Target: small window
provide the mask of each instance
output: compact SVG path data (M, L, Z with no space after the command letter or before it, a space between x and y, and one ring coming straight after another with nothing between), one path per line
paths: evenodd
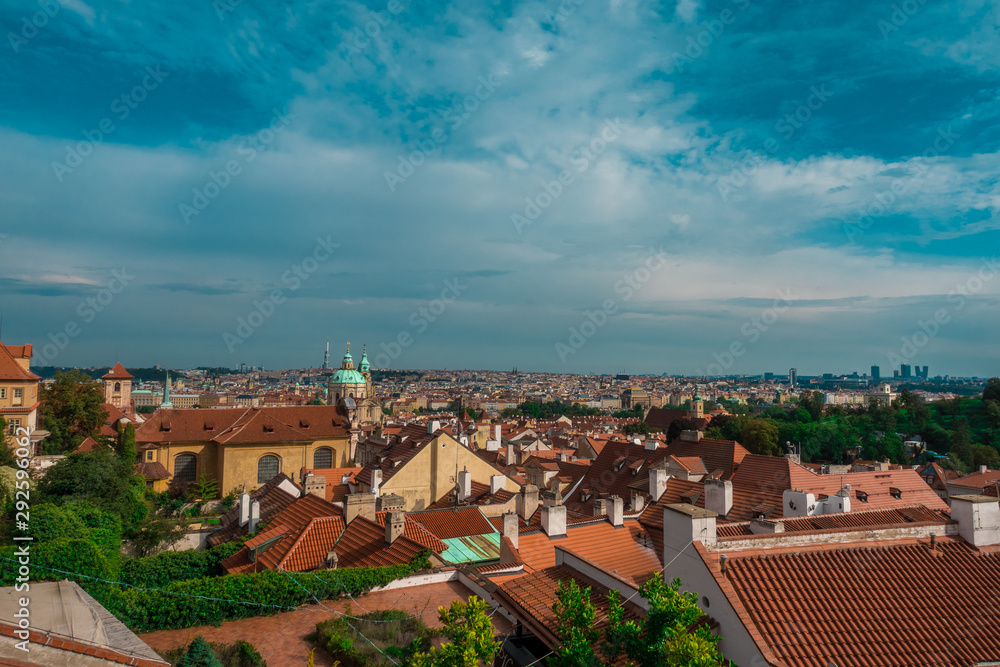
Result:
M115 382L114 387L114 391L116 392L120 392L121 390L121 386L120 382Z
M20 419L10 419L9 422L9 432L14 435L16 435L16 431L20 426Z
M321 447L314 452L313 467L319 469L327 469L333 467L333 462L332 449L327 447Z
M194 454L186 453L178 455L175 459L174 470L174 478L182 482L195 482L197 478L197 458Z
M21 398L23 394L23 390L19 388L15 389L14 388L14 393L13 395L15 399L20 398Z
M150 461L149 462L153 461L153 457L154 455L152 450L150 450L146 452L146 461Z
M271 455L266 455L259 459L258 466L258 484L266 483L280 472L280 462L277 456Z
M0 399L5 399L6 397L6 393L7 389L4 387L0 389Z

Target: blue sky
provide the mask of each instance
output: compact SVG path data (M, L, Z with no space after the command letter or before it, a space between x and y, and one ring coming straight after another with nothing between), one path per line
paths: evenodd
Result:
M906 361L953 375L1000 375L998 229L1000 11L991 3L758 2L747 0L503 2L492 6L408 2L316 3L183 2L155 3L14 0L0 8L0 291L6 343L34 342L37 364L171 366L254 364L272 368L318 365L327 336L337 357L347 339L381 354L374 362L396 368L510 368L572 372L694 373L847 372Z

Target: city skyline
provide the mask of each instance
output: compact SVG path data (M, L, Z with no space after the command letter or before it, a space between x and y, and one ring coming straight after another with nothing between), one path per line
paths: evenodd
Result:
M174 367L258 365L277 369L311 363L325 338L388 346L389 368L529 368L558 373L613 372L623 367L693 375L718 363L726 375L797 367L804 373L911 364L958 376L1000 376L1000 353L992 343L1000 298L997 245L995 185L998 179L996 8L983 3L917 4L911 13L886 2L845 10L835 3L769 9L742 0L708 3L684 0L653 7L627 3L512 3L500 8L417 7L404 3L255 7L245 3L188 3L131 9L127 16L82 2L59 3L55 14L35 27L36 3L15 1L0 9L0 23L10 30L0 57L6 73L0 110L0 165L5 197L0 252L5 342L32 343L37 351L66 335L66 345L38 365L162 364Z

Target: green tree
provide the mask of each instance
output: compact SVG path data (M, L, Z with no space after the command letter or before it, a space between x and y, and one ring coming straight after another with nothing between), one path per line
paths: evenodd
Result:
M1000 454L993 447L986 445L973 445L972 449L973 467L977 469L981 466L985 465L990 468L995 468L1000 461Z
M174 544L183 537L183 532L177 529L177 525L159 516L150 516L137 528L131 532L129 541L136 556L141 557L151 556Z
M433 647L429 651L414 654L411 663L415 667L485 667L492 664L501 642L494 637L494 630L490 619L486 612L487 603L478 597L470 597L467 603L456 601L448 609L439 607L439 619L444 627L442 632L448 641L439 647Z
M991 400L1000 403L1000 378L994 377L989 379L982 395L983 401Z
M623 427L623 433L626 435L632 435L636 434L647 435L653 432L650 426L645 422L641 421L638 422L627 424Z
M0 415L0 466L9 467L14 467L16 464L14 453L15 445L14 438L7 438L7 421Z
M752 453L763 455L776 456L781 454L781 450L778 444L779 431L776 425L765 419L753 419L746 424L741 432L740 443Z
M205 472L203 471L199 479L191 484L188 490L188 496L193 499L205 500L214 499L218 496L219 489L216 480L209 478Z
M684 417L673 420L669 426L667 432L667 443L672 442L679 437L682 431L689 430L697 430L697 425L689 418Z
M223 667L209 644L203 637L199 635L190 644L187 651L178 663L177 667Z
M85 373L76 370L56 373L54 384L42 390L42 395L44 428L52 433L42 442L46 452L58 454L74 450L86 437L98 435L100 427L105 423L108 414L102 406L104 398L101 385Z
M951 445L950 456L963 465L967 467L972 465L973 461L973 454L969 423L966 417L959 417L955 422L951 437Z
M128 463L135 464L137 460L137 455L135 435L135 428L133 424L129 423L123 425L119 424L119 435L117 451L124 462Z
M556 592L557 600L552 607L558 622L557 631L561 645L549 663L554 667L593 667L601 664L594 651L593 646L600 636L600 632L595 628L596 610L591 601L591 587L580 588L575 580L561 581Z
M119 515L126 529L136 528L147 515L148 510L143 500L145 485L142 478L134 475L134 467L112 452L99 451L83 454L71 454L51 467L37 486L41 500L58 503L74 500L87 500L103 510Z

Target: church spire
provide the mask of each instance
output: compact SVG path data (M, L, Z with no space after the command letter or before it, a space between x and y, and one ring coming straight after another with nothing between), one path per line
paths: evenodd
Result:
M169 369L167 369L165 382L163 391L163 395L160 407L167 408L173 408L172 404L170 400L170 382Z

